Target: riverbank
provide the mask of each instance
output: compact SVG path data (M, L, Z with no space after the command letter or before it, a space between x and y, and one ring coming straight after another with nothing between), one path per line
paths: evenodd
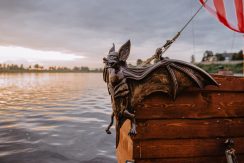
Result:
M102 71L92 71L94 70L86 71L60 71L56 70L58 71L54 70L50 71L51 70L0 70L0 73L102 73Z
M243 63L233 64L204 64L198 63L195 65L203 69L209 73L216 73L220 70L222 69L231 71L235 74L242 74L243 72Z

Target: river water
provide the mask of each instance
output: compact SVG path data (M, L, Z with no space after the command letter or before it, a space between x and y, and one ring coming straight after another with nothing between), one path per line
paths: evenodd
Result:
M107 92L106 84L103 82L101 73L23 73L16 74L0 74L0 163L104 163L115 163L115 133L113 128L113 135L107 135L104 131L110 119L111 109L110 98Z

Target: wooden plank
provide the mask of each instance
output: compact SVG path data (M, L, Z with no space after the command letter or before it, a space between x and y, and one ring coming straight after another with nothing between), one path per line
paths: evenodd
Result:
M244 93L216 93L214 92L210 93L196 92L188 93L190 92L185 92L178 96L176 100L174 101L166 95L159 93L155 93L149 96L143 100L141 104L135 107L136 117L138 119L150 119L173 118L209 118L232 117L244 117Z
M219 88L215 86L208 86L203 90L216 91L231 91L244 92L244 79L243 77L229 76L216 75L212 75L214 78L219 84Z
M136 163L227 163L225 155L220 157L203 157L187 158L174 158L158 159L135 159ZM237 159L239 163L243 163L244 161L244 155L237 155Z
M137 127L138 134L136 135L135 139L173 139L194 138L208 138L227 137L225 138L232 137L244 137L244 132L243 128L244 124L244 118L241 119L239 118L235 119L218 119L196 120L151 120L138 122Z
M176 158L189 157L220 156L224 156L224 143L225 139L186 139L166 140L158 139L156 140L142 140L134 141L134 158L140 158L138 159L147 158ZM241 138L234 138L236 152L239 154L244 154L244 139L243 137Z
M133 156L133 144L132 140L129 135L128 137L128 132L130 128L130 122L131 121L127 120L122 127L120 131L120 141L118 146L116 152L118 163L125 163L127 159L128 160L132 160Z

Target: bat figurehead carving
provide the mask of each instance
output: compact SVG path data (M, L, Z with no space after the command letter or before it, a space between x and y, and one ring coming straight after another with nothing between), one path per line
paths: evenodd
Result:
M129 39L116 53L115 49L115 45L109 50L109 54L103 60L105 64L103 75L104 80L107 84L108 90L111 96L112 106L113 111L111 117L111 122L105 131L109 134L112 134L109 130L113 123L114 115L116 119L116 147L118 146L119 140L120 129L126 119L129 119L131 122L131 129L128 134L132 136L136 135L136 123L134 111L133 106L137 105L143 98L150 94L154 92L162 92L169 95L174 100L177 96L178 92L190 87L196 87L201 89L208 85L213 85L217 86L218 84L210 75L203 70L196 66L186 62L178 60L167 59L163 58L156 63L152 65L145 67L135 67L133 68L127 67L126 61L129 56L131 44Z

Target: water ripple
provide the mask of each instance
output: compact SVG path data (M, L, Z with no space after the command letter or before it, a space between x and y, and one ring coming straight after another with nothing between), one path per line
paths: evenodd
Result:
M101 160L106 163L115 162L114 143L115 139L114 135L107 136L104 131L109 122L111 111L110 99L108 95L106 85L102 79L102 74L66 74L44 73L40 74L30 73L22 74L0 74L0 162L16 163L32 162L73 163Z

